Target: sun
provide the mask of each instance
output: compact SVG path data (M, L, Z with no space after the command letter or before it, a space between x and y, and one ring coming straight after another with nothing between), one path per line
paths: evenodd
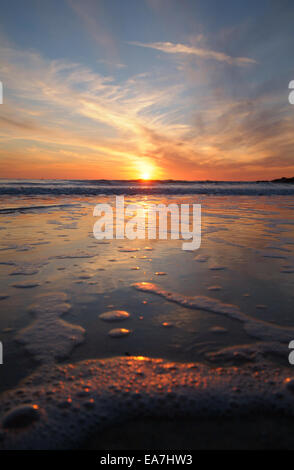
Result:
M141 174L141 179L144 180L149 180L150 178L150 172L146 171Z
M152 163L148 161L143 161L145 162L140 162L140 164L138 168L138 176L140 180L148 181L154 178L154 173L156 173L156 169Z

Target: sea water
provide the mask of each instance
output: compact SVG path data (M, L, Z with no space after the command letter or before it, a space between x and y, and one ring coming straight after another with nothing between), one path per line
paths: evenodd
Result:
M280 395L278 407L289 410L293 403L291 387L292 369L288 359L290 341L294 339L293 303L294 297L294 189L292 185L271 183L183 182L2 180L0 187L0 338L3 348L3 362L0 366L0 418L2 423L0 444L7 448L16 447L52 448L78 441L93 426L98 426L101 416L108 423L145 412L151 415L180 413L224 413L230 402L235 410L258 407L270 408ZM123 194L128 204L139 204L146 210L150 204L202 204L201 246L197 251L184 252L181 248L182 240L96 240L93 235L93 209L97 203L114 204L115 196ZM10 430L20 422L22 431L17 437Z

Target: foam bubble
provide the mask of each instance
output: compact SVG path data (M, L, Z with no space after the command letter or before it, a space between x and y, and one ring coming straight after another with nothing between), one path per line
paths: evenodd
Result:
M99 318L105 321L122 321L127 319L131 316L130 315L127 311L117 310L110 310L112 311L105 312L99 315Z
M40 413L38 405L34 404L27 404L23 405L17 406L6 413L3 418L2 423L3 428L13 428L11 429L27 427L40 418Z
M110 330L108 334L112 337L114 338L118 338L128 336L131 332L132 331L124 328L116 328L111 330Z

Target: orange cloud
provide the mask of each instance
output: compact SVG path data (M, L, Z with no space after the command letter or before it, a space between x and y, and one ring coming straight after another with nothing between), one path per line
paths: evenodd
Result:
M151 178L196 179L260 179L276 177L294 173L293 152L293 110L289 105L283 110L279 96L268 94L258 98L234 100L214 92L211 97L195 95L195 107L191 107L191 97L183 94L189 84L190 77L182 72L181 81L171 76L154 76L153 72L133 76L124 81L115 82L111 76L104 77L81 65L62 61L47 60L34 51L21 51L7 46L1 48L0 74L5 86L6 94L4 104L0 106L0 171L2 177L99 178L140 178L148 166ZM206 69L198 69L203 75L204 82Z

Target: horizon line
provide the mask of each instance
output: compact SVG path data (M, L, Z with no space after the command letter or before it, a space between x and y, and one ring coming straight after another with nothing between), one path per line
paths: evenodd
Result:
M36 180L45 181L116 181L125 182L129 181L150 183L151 182L185 182L190 183L205 182L209 182L230 183L234 183L269 182L275 181L283 179L294 179L294 176L287 177L284 176L276 178L263 180L224 180L202 179L197 180L175 179L168 178L166 179L148 179L137 178L121 179L99 178L95 179L85 178L81 179L77 178L40 178L18 177L0 177L0 181L3 180L25 180L38 181Z

